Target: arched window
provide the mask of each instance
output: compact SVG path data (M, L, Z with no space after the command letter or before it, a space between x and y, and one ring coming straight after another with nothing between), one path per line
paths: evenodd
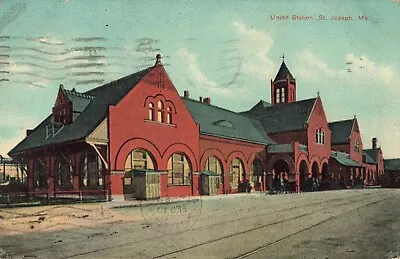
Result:
M171 107L167 107L167 122L168 124L172 124L172 111Z
M259 159L255 159L252 164L251 171L251 180L256 183L257 182L261 182L262 180L263 171L263 167L261 161Z
M276 89L275 102L278 103L280 102L280 89L278 89L280 88Z
M282 88L281 91L281 102L285 102L285 88Z
M54 186L56 190L71 190L72 188L72 168L70 164L66 162L64 158L60 157L59 157L55 159L54 168Z
M164 121L164 105L162 101L158 101L157 108L158 108L157 115L157 121L161 123L165 122Z
M191 167L190 163L185 155L181 153L175 153L169 158L168 163L168 185L190 185L191 183Z
M212 156L208 158L205 165L205 170L208 171L216 173L219 175L219 184L223 184L223 179L222 164L220 160L214 156Z
M125 164L125 171L128 172L132 170L133 169L155 169L153 157L152 157L151 153L145 150L141 149L136 149L132 151L131 151L127 157Z
M154 104L150 102L149 105L149 117L148 119L152 121L154 121Z
M88 188L94 188L99 187L104 185L104 165L100 158L95 151L89 151L82 154L80 160L79 170L80 174L80 186L83 188L87 187Z
M33 180L34 188L46 188L48 187L47 176L47 170L38 158L34 162L34 170L33 174L34 178Z
M238 158L234 158L236 159L233 159L230 165L230 185L231 189L235 189L238 188L238 184L241 182L243 182L244 170L243 164L241 160Z
M316 143L319 144L324 144L325 142L325 133L323 129L321 128L317 128L316 131Z

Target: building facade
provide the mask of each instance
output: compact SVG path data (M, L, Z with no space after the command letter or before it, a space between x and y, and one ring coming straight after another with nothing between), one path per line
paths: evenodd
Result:
M61 84L50 115L34 129L27 131L27 137L10 151L9 155L27 167L28 187L31 193L54 195L80 192L85 194L102 193L114 196L132 197L136 169L157 172L160 197L201 195L202 173L211 172L217 176L216 193L223 194L252 190L261 191L272 190L278 181L285 180L293 191L305 191L310 182L328 181L340 167L352 160L352 164L345 169L351 177L364 179L363 148L356 118L352 120L344 143L337 142L335 133L331 133L333 124L328 124L321 97L296 101L296 81L283 61L271 86L271 103L262 100L255 104L250 110L238 113L213 105L210 98L191 99L188 90L180 96L161 63L161 56L157 55L156 65L83 93L66 89ZM337 151L343 152L343 158L337 158Z

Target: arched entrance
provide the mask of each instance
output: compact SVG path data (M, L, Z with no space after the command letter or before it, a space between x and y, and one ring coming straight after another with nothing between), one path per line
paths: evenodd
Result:
M329 168L327 163L323 163L322 170L322 180L330 180L331 177L329 173Z
M323 163L322 168L321 180L319 188L321 189L319 190L327 190L332 189L333 185L332 181L332 177L330 173L329 172L329 168L327 163Z
M133 184L133 170L137 169L138 170L156 170L157 166L154 159L152 154L148 151L144 149L133 149L128 155L125 161L125 172L123 180L123 191L125 199L129 199L133 198L134 193Z
M240 183L242 183L245 178L245 173L243 163L241 159L239 158L234 158L231 163L230 166L230 172L229 176L230 184L230 189L233 190L237 190L238 188Z
M293 178L292 177L289 173L289 167L288 163L284 160L279 159L275 162L273 166L273 180L272 185L274 192L283 193L283 192L287 192L289 179Z
M300 191L305 191L306 183L306 182L308 178L308 166L306 161L304 160L302 160L300 164L299 171L299 179Z
M262 163L259 159L255 158L253 162L251 168L251 175L250 180L253 185L255 190L261 190L261 186L263 181L262 176L263 178L263 173L264 171Z
M319 174L319 169L318 164L315 160L312 165L312 178L317 178Z

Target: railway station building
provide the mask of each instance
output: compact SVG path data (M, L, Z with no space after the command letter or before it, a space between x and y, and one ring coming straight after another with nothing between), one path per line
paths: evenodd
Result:
M351 179L360 178L363 182L372 169L371 177L383 170L382 152L380 148L364 151L356 118L347 121L328 123L321 96L304 100L296 100L296 81L283 60L275 79L270 81L271 102L260 100L247 111L234 112L212 104L210 96L193 100L187 90L180 96L162 64L161 56L157 55L156 65L85 92L79 92L60 85L51 113L36 128L27 131L27 136L9 152L9 156L26 166L30 193L53 195L81 192L87 194L103 192L113 197L130 197L135 183L135 175L138 171L154 173L160 197L201 195L204 175L214 175L216 179L216 193L221 194L242 192L247 190L266 191L272 189L277 180L284 179L291 184L293 192L305 191L308 180L324 181L341 176L349 186Z

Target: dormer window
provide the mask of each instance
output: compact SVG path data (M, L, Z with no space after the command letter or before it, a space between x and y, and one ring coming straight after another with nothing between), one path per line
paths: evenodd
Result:
M233 128L233 126L231 122L226 120L219 120L213 123L213 124L218 126L230 128Z

